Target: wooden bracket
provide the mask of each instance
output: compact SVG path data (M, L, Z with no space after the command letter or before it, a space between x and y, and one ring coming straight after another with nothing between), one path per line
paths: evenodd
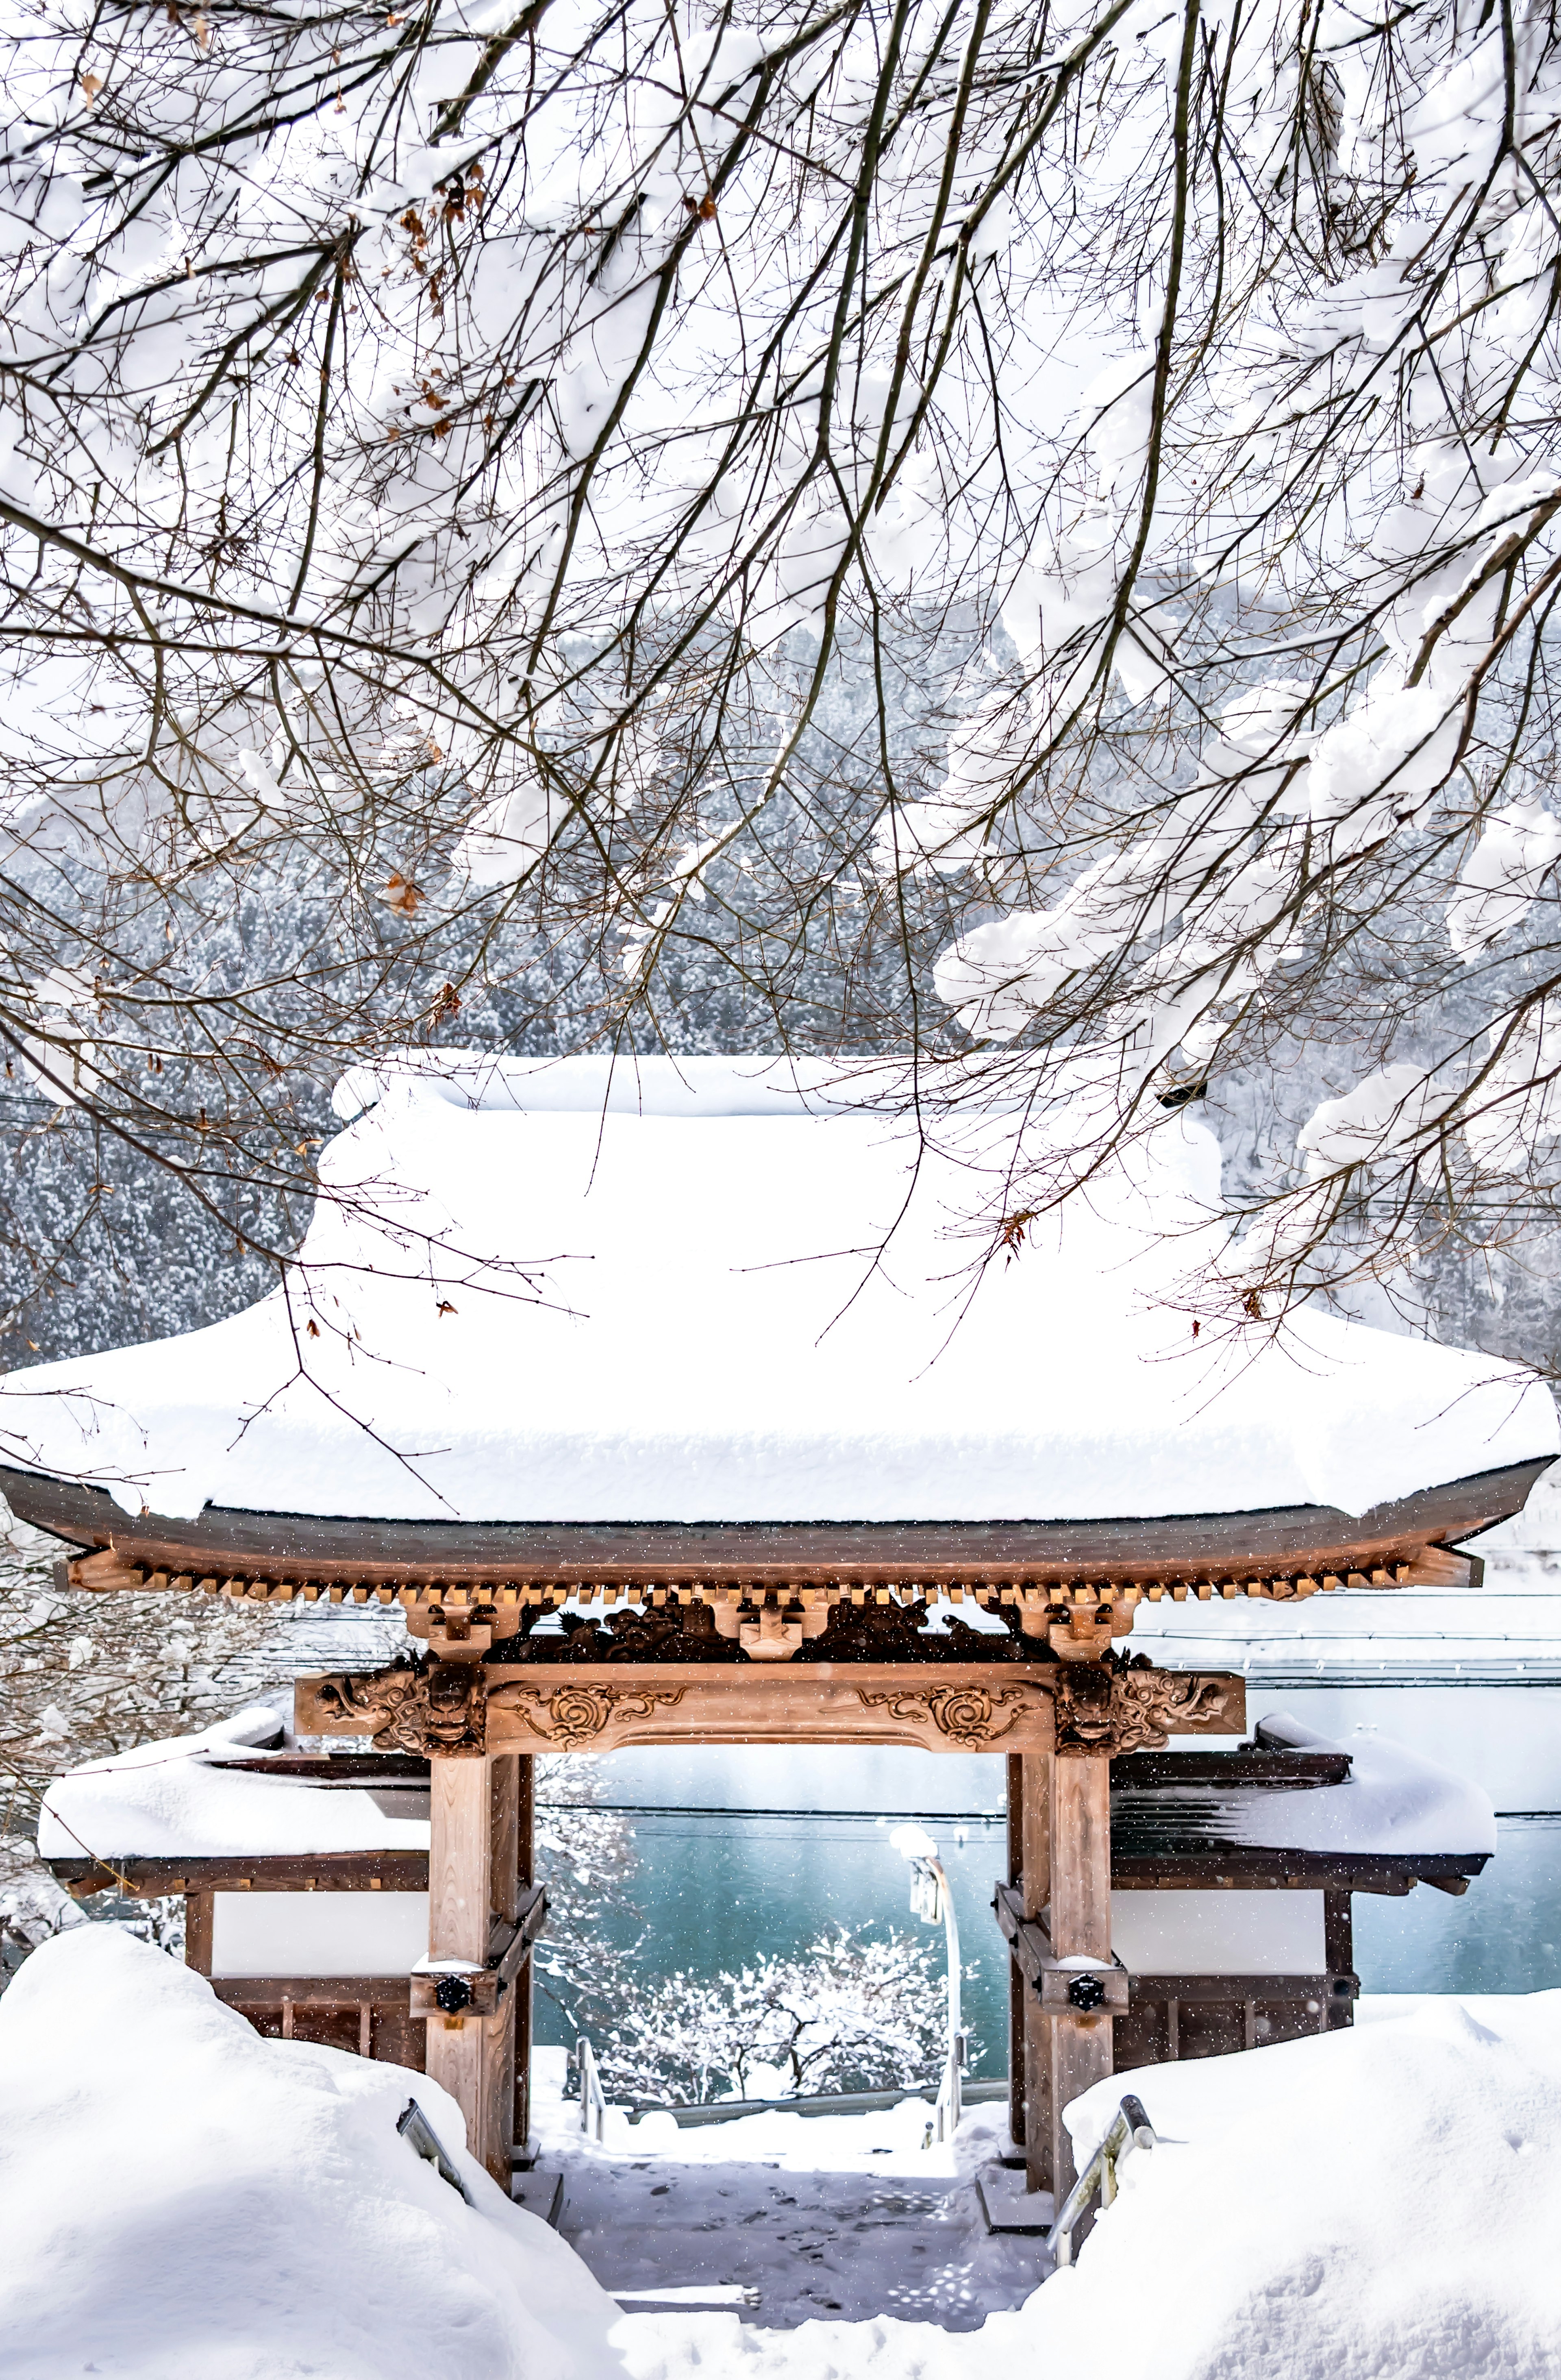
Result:
M1130 2003L1131 1976L1119 1966L1081 1968L1064 1964L1054 1956L1049 1933L1041 1921L1024 1918L1023 1894L1019 1888L999 1884L995 1888L993 1908L1015 1964L1035 1989L1044 2013L1050 2015L1113 2015L1126 2011ZM1100 1986L1101 1997L1083 2007L1071 1996L1076 1986L1084 1984Z
M504 1996L523 1970L534 1944L545 1926L548 1900L544 1887L533 1886L521 1892L517 1918L512 1926L495 1919L490 1934L490 1948L485 1970L465 1976L472 1996L459 2015L485 2016L495 2012ZM410 1977L410 2012L414 2017L437 2018L448 2013L437 2002L436 1993L442 1977L435 1973L421 1973Z
M1361 1584L1478 1588L1482 1583L1484 1565L1481 1559L1451 1552L1440 1546L1429 1544L1422 1547L1409 1564L1399 1564L1390 1581L1387 1573L1374 1571Z

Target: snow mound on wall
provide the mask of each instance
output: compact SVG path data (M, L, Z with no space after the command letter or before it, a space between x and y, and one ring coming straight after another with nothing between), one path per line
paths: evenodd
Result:
M1507 1999L1421 2001L1400 2017L1259 2052L1121 2073L1083 2095L1067 2113L1080 2152L1091 2153L1126 2090L1141 2095L1162 2145L1124 2164L1121 2192L1071 2271L1055 2276L1019 2314L993 2316L978 2338L985 2369L994 2350L1022 2353L1025 2369L1060 2375L1095 2370L1106 2339L1115 2380L1554 2380L1561 2335L1561 2264L1554 2247L1561 2191L1561 1991Z
M1359 1854L1495 1853L1497 1847L1495 1813L1490 1798L1482 1787L1370 1728L1337 1739L1316 1733L1288 1713L1271 1712L1263 1718L1263 1737L1301 1750L1349 1752L1351 1772L1341 1785L1320 1790L1249 1792L1228 1823L1234 1840L1258 1846Z
M430 1831L427 1819L385 1816L369 1791L322 1787L284 1776L271 1777L210 1766L209 1758L239 1754L260 1760L283 1731L275 1711L267 1706L251 1706L196 1734L158 1740L67 1771L48 1789L40 1816L37 1845L44 1859L100 1858L221 1857L237 1853L339 1852L364 1850L428 1851Z
M30 2380L60 2380L91 2371L142 2380L601 2380L623 2368L604 2342L617 2311L574 2253L543 2222L509 2204L464 2151L456 2105L425 2077L308 2044L264 2041L193 1973L109 1926L90 1925L42 1947L0 2002L0 2368ZM407 2096L416 2095L477 2203L469 2207L394 2131Z

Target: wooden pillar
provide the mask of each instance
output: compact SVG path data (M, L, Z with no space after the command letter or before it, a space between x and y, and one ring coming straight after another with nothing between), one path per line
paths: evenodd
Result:
M1324 1895L1325 1926L1325 1960L1331 1977L1353 1972L1352 1900L1349 1891L1332 1891ZM1353 2022L1353 2000L1349 1998L1335 1998L1330 1990L1324 2015L1324 2029L1348 2029Z
M1024 2121L1027 2190L1053 2189L1052 2090L1049 2019L1043 2013L1039 1995L1015 1970L1023 2004ZM1024 1918L1039 1922L1046 1912L1050 1896L1052 1776L1057 1764L1051 1753L1020 1755L1021 1788L1020 1843Z
M482 2151L483 2161L507 2196L510 2192L515 2083L515 1988L511 1987L488 2022L491 2034L488 2054L489 2105L485 2119L492 2153ZM502 1923L506 1935L517 1918L519 1885L518 1781L519 1757L512 1754L493 1757L489 1764L490 1785L490 1907L492 1919Z
M185 1963L195 1971L210 1978L212 1969L214 1918L214 1895L209 1891L193 1891L186 1896Z
M533 1961L529 1957L510 1990L514 2007L514 2099L513 2139L517 2153L526 2153L530 2138L529 2090L533 2028ZM535 1760L530 1755L515 1755L517 1774L516 1813L516 1866L518 1884L524 1887L535 1882L534 1791Z
M430 1958L486 1962L493 1917L514 1911L517 1781L515 1759L435 1754L430 1759ZM456 2099L465 2119L467 2146L508 2195L514 2103L514 1996L506 1993L492 2016L435 2013L428 2018L427 2072Z
M1021 2148L1025 2143L1025 2085L1024 1979L1015 1960L1009 1959L1009 2095L1010 2140ZM1006 1759L1007 1815L1007 1882L1012 1887L1022 1889L1023 1871L1023 1756L1010 1754Z
M1105 1756L1070 1755L1053 1761L1050 1798L1050 1928L1053 1956L1061 1961L1081 1955L1108 1962L1111 1957L1109 1761ZM1050 2113L1052 2186L1059 2207L1076 2175L1071 2144L1062 2119L1064 2107L1113 2070L1113 2020L1108 2012L1066 2010L1050 2019Z

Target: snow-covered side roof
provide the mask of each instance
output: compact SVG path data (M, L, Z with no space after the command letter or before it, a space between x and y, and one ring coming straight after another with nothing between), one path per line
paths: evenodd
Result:
M320 1515L488 1522L853 1522L1121 1519L1320 1504L1357 1512L1426 1487L1554 1453L1561 1444L1551 1398L1509 1365L1308 1314L1275 1345L1261 1331L1194 1333L1180 1285L1220 1231L1219 1154L1208 1132L1179 1115L1052 1221L1030 1223L1008 1257L974 1270L1014 1164L1015 1118L995 1111L924 1148L908 1124L867 1107L876 1078L756 1060L512 1062L442 1053L346 1077L338 1098L349 1125L321 1154L322 1196L289 1288L212 1330L10 1375L0 1386L0 1451L27 1468L107 1485L125 1509L188 1518L206 1505Z
M43 1859L190 1859L398 1850L427 1852L430 1840L428 1820L385 1816L369 1791L323 1786L210 1765L207 1755L243 1749L259 1760L282 1730L274 1710L255 1705L197 1734L155 1742L68 1772L54 1781L44 1797L38 1831L38 1848Z
M1316 1733L1285 1711L1273 1711L1263 1722L1264 1742L1290 1744L1299 1752L1349 1752L1350 1771L1342 1785L1325 1785L1306 1793L1245 1793L1230 1839L1267 1850L1401 1854L1495 1851L1496 1806L1481 1787L1367 1727L1338 1742Z
M211 1756L241 1750L261 1762L281 1729L274 1710L257 1705L197 1734L158 1742L69 1771L54 1781L45 1797L37 1837L44 1859L196 1859L373 1851L428 1851L429 1820L384 1815L371 1791L212 1765ZM1221 1840L1243 1846L1347 1856L1454 1856L1490 1853L1496 1848L1494 1807L1482 1789L1389 1739L1364 1731L1335 1742L1283 1714L1264 1720L1265 1738L1311 1751L1349 1752L1352 1768L1344 1783L1296 1791L1159 1786L1146 1795L1157 1809L1184 1804L1190 1814L1211 1813ZM1113 1801L1134 1791L1131 1767L1113 1779Z
M1222 1841L1245 1847L1345 1856L1447 1857L1493 1853L1496 1848L1495 1815L1491 1799L1479 1786L1388 1738L1364 1729L1339 1742L1318 1734L1287 1714L1270 1714L1262 1722L1262 1742L1311 1752L1346 1752L1350 1759L1349 1774L1341 1783L1293 1791L1178 1789L1153 1796L1158 1805L1176 1799L1212 1810L1209 1822Z

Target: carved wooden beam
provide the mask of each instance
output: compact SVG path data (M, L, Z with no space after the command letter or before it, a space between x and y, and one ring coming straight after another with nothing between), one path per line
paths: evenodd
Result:
M566 1751L607 1752L627 1745L755 1743L896 1744L948 1753L1056 1752L1062 1757L1107 1757L1164 1746L1170 1733L1240 1734L1245 1731L1245 1682L1232 1674L1175 1671L1111 1662L784 1664L617 1663L557 1665L430 1660L383 1670L298 1679L295 1721L299 1735L369 1735L377 1749L445 1756Z
M732 1634L751 1624L758 1642L770 1612L769 1633L795 1627L800 1642L814 1633L805 1615L819 1603L967 1598L988 1609L1016 1607L1028 1633L1071 1626L1076 1615L1111 1613L1119 1634L1140 1601L1290 1600L1344 1589L1478 1585L1483 1564L1435 1543L1398 1540L1334 1551L1321 1561L1278 1565L1256 1556L1228 1564L1186 1565L1183 1576L1115 1576L1104 1562L1088 1577L1002 1576L973 1561L955 1566L909 1560L891 1570L861 1565L854 1580L803 1572L786 1580L762 1574L707 1582L684 1579L646 1561L608 1581L588 1575L501 1580L376 1575L373 1562L228 1564L203 1572L198 1560L180 1568L176 1551L161 1563L118 1545L54 1565L61 1589L170 1591L243 1600L400 1606L414 1635L438 1634L449 1616L502 1638L518 1632L527 1609L572 1604L597 1612L704 1602L739 1616Z

